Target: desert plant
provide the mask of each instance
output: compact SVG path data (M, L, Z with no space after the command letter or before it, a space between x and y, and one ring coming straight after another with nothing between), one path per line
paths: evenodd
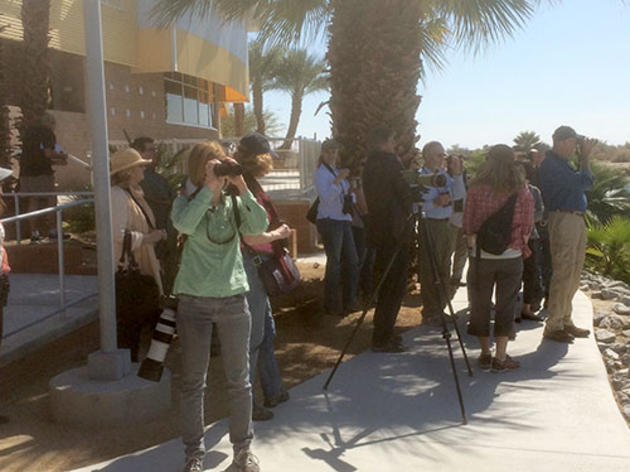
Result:
M264 41L259 39L250 43L249 50L249 59L250 85L252 94L253 110L256 120L256 131L262 134L268 134L263 103L263 93L274 88L274 81L275 73L284 51L280 46L266 46Z
M592 188L586 193L588 201L587 218L593 224L605 224L617 215L630 216L630 193L628 185L630 184L630 178L614 169L593 161L591 168L595 178Z
M233 110L229 110L227 116L222 119L222 129L223 137L228 138L238 138L246 134L257 130L257 120L252 107L246 106L244 112L242 135L236 132L235 119L235 113ZM276 114L266 109L263 113L264 122L265 122L266 135L272 137L278 136L282 131L284 127L280 122Z
M613 278L630 282L630 219L620 216L615 216L605 224L600 224L590 225L587 232L588 237L587 258L586 263L588 267Z

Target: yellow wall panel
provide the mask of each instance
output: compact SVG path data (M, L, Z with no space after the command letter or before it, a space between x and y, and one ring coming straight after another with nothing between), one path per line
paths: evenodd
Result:
M177 45L178 71L193 76L198 77L230 87L243 96L248 97L248 70L247 66L227 50L197 36L178 29L177 34Z

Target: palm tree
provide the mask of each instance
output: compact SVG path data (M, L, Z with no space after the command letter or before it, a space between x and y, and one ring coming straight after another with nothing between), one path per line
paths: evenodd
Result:
M256 131L262 134L266 134L266 125L264 117L263 104L263 93L274 88L274 82L275 72L281 59L284 50L280 46L266 47L264 41L257 40L250 43L249 50L249 65L250 83L252 94L253 108L257 124Z
M310 54L304 49L289 50L278 66L275 76L275 88L288 92L291 96L291 111L289 124L284 142L279 149L289 149L296 134L302 109L302 102L304 97L312 93L328 89L327 79L324 74L325 62Z
M244 103L233 103L234 125L234 132L236 136L243 136L244 134L245 107ZM225 131L224 124L222 124L222 131L225 136Z
M239 138L251 132L256 131L257 127L257 119L254 113L252 106L246 106L244 109L243 124L241 133L237 132L237 119L235 115L236 109L229 111L226 117L222 118L222 134L224 138ZM266 109L263 113L263 118L265 122L267 134L270 136L274 136L280 133L284 127L280 122L278 116Z
M513 147L515 151L520 152L527 152L541 144L540 137L533 131L523 131L513 139L514 145Z
M216 10L229 20L251 15L259 22L261 36L271 41L289 43L320 33L326 27L328 32L327 58L330 68L331 109L333 136L343 144L342 159L357 162L365 155L367 138L371 129L377 125L387 123L396 131L400 156L407 161L414 157L417 139L415 114L421 100L416 91L426 63L439 67L444 65L444 51L451 46L461 46L473 52L488 44L510 35L531 16L539 0L487 0L483 1L457 0L310 0L298 1L276 0L158 0L155 11L158 19L166 24L188 12L204 16Z
M605 275L626 281L630 281L630 272L628 269L630 261L630 219L620 216L615 216L607 224L598 224L589 226L588 230L587 265Z
M22 115L20 126L22 130L37 123L39 119L48 107L50 96L50 85L51 69L48 52L49 30L50 0L23 0L21 10L21 16L23 28L23 53L21 59L21 81L22 87L20 99L20 104Z
M630 178L620 173L617 169L609 167L601 163L593 162L591 165L591 169L595 177L592 188L586 193L588 201L587 218L590 223L595 224L606 224L616 215L622 215L630 217Z
M9 116L7 82L6 78L7 68L7 63L2 41L0 41L0 167L10 168L11 146L11 130ZM7 26L0 26L1 33Z

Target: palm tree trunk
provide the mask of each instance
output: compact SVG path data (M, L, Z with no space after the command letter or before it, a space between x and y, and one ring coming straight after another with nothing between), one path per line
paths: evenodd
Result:
M286 134L285 139L279 149L290 149L292 145L293 139L295 138L299 121L301 115L303 95L294 92L292 95L292 100L290 120L288 129Z
M0 167L10 168L11 144L11 130L9 116L7 81L7 70L8 72L6 53L1 40L0 43ZM5 27L0 27L1 32Z
M256 119L257 127L256 131L264 136L266 130L266 126L264 118L263 109L263 92L261 84L257 82L252 82L252 92L253 108L254 114Z
M417 140L415 115L420 101L416 91L420 76L421 64L420 54L422 48L421 23L422 17L422 1L394 0L331 0L334 13L329 31L330 35L327 56L330 66L330 78L331 94L330 106L333 124L333 136L343 144L341 157L343 166L356 166L367 154L367 144L370 130L379 125L386 124L393 128L397 135L398 151L402 159L407 162L413 157Z
M20 101L22 116L20 127L23 130L32 125L36 124L48 107L50 99L50 85L51 69L48 52L49 30L50 0L22 0L21 16L23 27L23 54L20 59L22 66L22 87Z
M245 109L243 103L234 103L234 132L236 137L242 137L244 134L244 129Z

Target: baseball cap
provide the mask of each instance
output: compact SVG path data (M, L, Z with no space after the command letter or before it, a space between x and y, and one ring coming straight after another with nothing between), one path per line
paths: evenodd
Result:
M584 137L582 135L578 135L573 128L569 126L564 125L557 128L554 132L552 136L554 140L560 141L568 139L573 138L579 139Z
M273 150L272 150L268 140L264 136L259 133L255 132L251 132L240 139L239 144L246 152L257 155L266 154L271 154L274 159L278 157L277 153Z

